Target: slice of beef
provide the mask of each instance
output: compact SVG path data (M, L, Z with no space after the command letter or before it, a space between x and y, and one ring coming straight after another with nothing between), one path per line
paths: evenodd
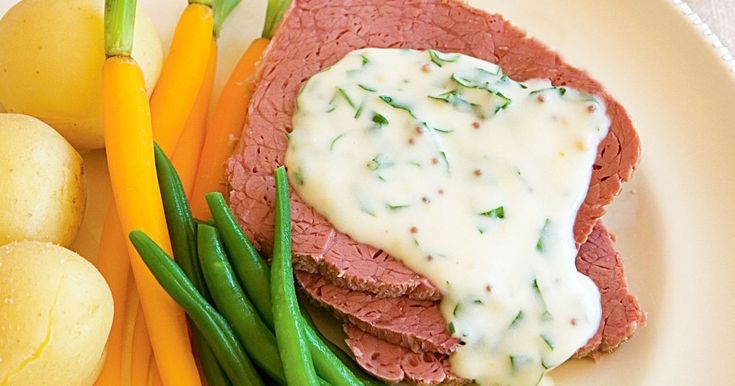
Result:
M382 298L367 292L351 290L334 284L320 275L300 271L296 271L296 278L306 294L317 304L328 309L343 321L349 322L362 329L387 341L410 349L416 352L430 351L447 354L453 352L460 341L450 334L436 301L411 299L407 297Z
M396 297L406 295L415 299L436 300L440 298L440 294L431 283L379 249L363 244L357 243L345 234L337 231L322 217L309 207L292 191L290 195L291 204L294 265L296 269L314 273L320 273L338 285L355 290L368 291L382 297ZM245 173L239 161L239 156L234 156L230 161L230 179L232 186L230 197L230 205L237 217L240 224L256 246L268 255L272 244L274 196L275 189L273 177L269 175L250 175Z
M370 373L379 378L388 382L395 383L406 380L413 384L426 385L435 385L441 383L445 385L456 385L469 384L470 382L458 376L452 372L448 356L436 353L417 353L398 345L392 344L366 332L346 322L343 327L347 337L345 342L354 355L357 363Z
M398 345L416 352L432 352L448 354L456 350L459 340L451 336L436 301L414 300L407 297L381 298L368 292L356 291L335 285L320 275L297 271L296 276L305 293L317 304L327 308L342 320L350 323L357 327L390 343ZM600 222L594 228L587 241L582 245L576 258L577 269L592 279L601 292L602 317L599 329L593 338L576 353L578 357L595 356L600 352L611 351L628 338L640 324L645 323L645 316L635 298L628 290L620 255L615 251L611 234Z
M628 291L620 255L614 250L613 239L601 223L594 227L587 241L581 247L576 262L578 270L591 278L601 291L602 317L600 326L596 334L576 353L576 357L596 357L602 352L612 351L631 336L637 327L645 323L646 317L634 297ZM359 364L373 375L390 382L408 381L415 384L432 385L443 383L460 383L462 380L451 372L447 354L416 349L418 344L408 345L390 340L390 334L377 329L363 328L364 322L352 315L347 315L344 327L347 337L346 342ZM402 319L398 316L390 323L381 322L388 325L407 323L414 323L414 337L421 334L421 328L426 328L423 322L416 323L413 317ZM404 312L409 315L438 312L438 308L433 304L434 311L422 311L410 310ZM317 297L317 302L324 304L325 301L342 300L341 297ZM380 303L383 307L375 312L384 312L384 308L390 308L384 302L396 299L383 299ZM373 315L370 311L363 308L356 315ZM340 308L344 309L345 303L328 305L333 309ZM389 315L401 315L402 310L390 310ZM369 306L369 302L352 298ZM307 292L312 296L315 292L307 288ZM321 293L332 291L320 288ZM302 284L310 284L302 280ZM445 328L443 319L441 326Z
M580 348L576 354L577 357L597 357L602 352L609 352L615 349L632 335L638 327L644 325L646 321L646 314L641 308L636 298L629 291L624 272L623 262L621 257L614 247L614 238L600 222L594 228L587 241L581 245L576 261L577 270L591 278L597 286L601 294L602 316L600 326L597 332L584 347Z
M568 65L556 54L497 15L491 15L454 0L297 0L288 11L260 64L256 88L238 149L229 161L230 204L242 225L258 246L268 252L272 243L273 223L273 184L270 176L275 168L283 163L296 95L302 84L313 75L336 62L351 50L368 47L399 47L419 49L436 49L467 54L499 64L505 73L519 81L535 78L549 78L555 86L567 85L603 98L612 124L608 135L600 144L587 196L577 215L575 238L579 244L584 242L598 218L604 214L604 208L620 190L621 183L629 178L635 168L640 150L638 137L624 109L584 72ZM353 241L349 236L337 231L318 213L304 204L296 194L292 194L295 263L299 268L320 273L335 283L356 290L368 291L383 297L407 295L416 299L438 299L439 293L427 280L379 250Z

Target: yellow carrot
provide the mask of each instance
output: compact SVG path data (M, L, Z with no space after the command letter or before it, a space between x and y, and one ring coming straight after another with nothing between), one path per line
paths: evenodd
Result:
M153 144L147 100L140 70L135 62L129 57L116 56L106 59L103 70L103 95L105 138L110 175L114 196L124 233L139 229L143 230L170 252L170 243L157 182L153 157ZM159 368L166 383L172 385L199 384L198 374L191 353L187 328L183 312L158 284L133 248L129 246L128 251L144 311L148 316L147 322Z
M103 120L108 166L113 193L123 233L127 234L133 230L143 230L167 251L171 251L163 208L157 181L153 153L153 139L150 112L141 71L136 62L130 57L136 0L106 0L105 5L105 49L107 57L103 67ZM165 384L171 386L201 385L200 379L192 353L184 313L160 286L137 254L132 245L128 243L128 251L148 330L159 370Z
M112 294L114 303L114 315L111 329L107 344L107 352L104 364L96 383L99 386L121 385L122 370L123 340L124 333L130 264L125 240L123 236L116 210L113 203L110 207L104 224L96 266L107 282Z
M185 77L191 84L183 85L174 79L182 73L198 73L201 66L200 60L191 60L192 56L201 57L196 51L203 49L202 36L211 36L209 24L210 12L199 4L184 12L174 37L170 52L151 102L155 107L166 102L166 107L160 107L152 113L158 124L154 131L155 138L168 149L170 156L171 146L164 144L176 142L182 128L174 122L180 119L188 104L187 99L179 92L186 92L187 88L196 83L196 79ZM111 287L116 307L115 319L108 344L108 352L103 369L98 380L97 385L118 385L121 375L122 352L121 341L122 325L125 315L126 278L129 271L129 262L126 249L126 239L120 230L118 217L113 206L109 212L105 225L105 237L101 240L99 268ZM186 137L194 137L181 145L196 148L197 156L192 161L184 150L180 154L195 166L198 161L198 155L203 139L197 139L195 132ZM165 96L178 93L178 99L173 101L164 101ZM196 113L206 120L206 111ZM198 136L203 137L203 127ZM192 39L192 34L201 38ZM113 227L118 231L108 230ZM196 123L198 117L191 121ZM156 111L163 112L156 115Z
M133 333L131 357L132 358L131 367L131 385L143 385L147 384L150 365L152 357L152 351L149 336L144 317L144 313L138 308Z
M192 196L192 212L194 216L203 219L209 218L209 212L204 196L208 192L217 191L225 193L225 165L236 144L236 138L239 136L245 122L247 109L254 88L255 70L270 40L259 38L252 42L237 64L225 85L219 97L209 124L196 174Z
M133 276L129 276L128 292L126 296L125 313L122 317L123 328L121 350L121 373L116 377L112 377L103 384L98 380L97 385L113 385L132 386L132 380L131 382L133 363L133 344L136 321L140 304Z
M195 103L180 137L172 158L172 161L180 178L185 191L188 198L190 198L197 166L199 162L202 147L204 140L211 95L214 82L217 60L217 41L213 38L210 46L209 61L206 72Z
M178 22L170 48L168 56L165 60L158 80L150 101L152 122L157 142L166 154L171 154L177 143L194 104L207 68L209 55L213 32L214 17L212 7L203 4L191 3L185 9Z
M189 102L184 94L196 83L196 77L183 77L188 81L183 83L175 79L183 73L196 74L200 72L201 62L198 50L204 49L204 42L212 38L202 39L202 36L211 36L211 8L200 5L189 6L183 14L174 37L170 53L151 101L156 107L165 102L166 106L159 107L152 113L157 125L154 136L170 153L172 146L178 139L181 129L177 122L187 109ZM105 224L104 236L101 242L98 267L110 285L115 303L115 316L108 344L108 354L98 381L99 385L113 385L119 383L122 350L120 344L122 328L120 323L126 313L124 309L129 262L125 245L126 239L120 230L119 223L114 207L110 208ZM177 94L178 99L168 101L164 99L172 94ZM198 155L195 160L186 161L197 163ZM202 114L206 120L206 111Z
M156 361L152 360L150 368L148 381L147 385L150 386L162 386L163 384L155 362Z

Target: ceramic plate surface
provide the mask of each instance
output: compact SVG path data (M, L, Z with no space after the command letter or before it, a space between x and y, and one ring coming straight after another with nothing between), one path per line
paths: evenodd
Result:
M476 0L469 3L491 12L497 12L561 54L570 64L584 69L605 86L614 97L626 107L642 139L643 157L633 180L627 184L603 220L617 236L617 248L623 255L630 287L648 313L648 324L615 353L603 357L598 363L587 360L572 360L552 373L558 386L603 385L735 385L735 254L729 244L735 239L735 136L735 80L709 44L678 9L665 0L628 0L608 1L556 0L552 3L529 0ZM265 1L245 0L227 21L220 39L220 57L215 94L250 41L259 33L265 12ZM86 257L94 259L110 194L103 151L85 154L90 189L87 216L75 248ZM168 46L176 20L185 4L184 0L140 0L160 32L164 48ZM1 0L0 15L15 1Z

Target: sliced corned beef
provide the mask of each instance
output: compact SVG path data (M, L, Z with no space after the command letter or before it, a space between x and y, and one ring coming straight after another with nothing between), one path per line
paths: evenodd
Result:
M443 350L428 350L419 340L424 329L435 330L437 326L427 327L424 321L416 320L415 315L439 313L436 303L422 302L423 309L405 309L406 304L417 306L419 302L406 299L402 302L395 299L374 299L372 295L364 293L343 295L334 295L342 291L351 291L332 286L328 288L320 287L314 288L316 281L306 280L300 274L299 279L307 292L316 302L332 309L346 321L344 328L347 335L346 342L360 365L374 375L387 381L395 382L406 380L412 383L431 385L447 381L458 382L459 378L451 373L447 355L443 354ZM594 228L587 241L581 247L576 261L578 270L591 278L600 290L603 316L598 331L585 346L578 350L576 357L596 357L602 352L611 351L630 337L638 326L644 324L646 319L635 298L629 293L624 275L621 257L614 249L612 237L601 223ZM400 333L413 339L410 344L405 344L408 338L396 341L393 336ZM448 335L445 323L441 319L440 324ZM369 298L372 302L357 298L361 296ZM389 315L394 319L386 321L384 315ZM371 309L376 303L380 307Z
M308 296L319 305L327 308L343 320L351 323L360 328L389 342L409 348L416 352L428 351L448 354L455 350L460 341L451 335L439 309L437 301L411 299L405 296L401 297L383 298L367 292L351 290L345 287L337 286L318 274L296 271L297 280Z
M460 52L500 64L505 73L519 81L535 78L549 78L555 86L567 85L598 96L605 101L612 124L609 134L601 144L593 170L588 194L578 213L574 235L578 243L583 243L599 217L604 214L604 208L620 190L621 183L629 178L636 164L640 150L638 137L624 109L584 72L568 65L556 54L497 15L491 15L454 0L302 0L295 2L285 16L261 63L257 83L246 126L240 139L240 146L229 162L230 204L247 232L259 246L268 251L272 242L273 220L273 186L270 176L274 168L283 163L296 95L303 82L316 73L337 61L351 50L367 47L401 47L419 49L433 48L449 52ZM293 194L294 250L297 268L320 273L339 285L388 297L406 295L416 299L439 299L439 294L428 281L391 257L372 247L356 243L348 236L337 231L322 217Z
M357 362L368 372L385 381L395 383L406 380L414 384L431 385L442 383L446 385L458 385L471 383L452 372L447 356L436 353L416 353L402 346L389 343L346 322L343 327L347 336L346 343L354 355Z
M593 227L635 168L640 150L638 137L624 109L584 72L567 65L559 56L511 25L498 15L490 15L453 0L297 0L288 11L259 68L257 86L239 147L229 162L230 204L247 233L266 253L270 251L273 231L273 169L283 163L296 95L304 81L354 49L369 47L399 47L460 52L497 63L512 79L549 78L555 86L569 86L596 95L604 100L612 124L609 134L600 145L587 196L577 215L575 238L581 248L576 267L595 281L602 293L603 319L598 333L578 352L578 356L595 356L598 352L611 350L628 338L645 319L634 298L628 293L619 256L613 249L610 237L602 226ZM301 281L308 279L307 290L318 288L317 298L329 294L328 304L346 319L361 327L345 324L349 344L364 367L387 380L404 380L425 384L466 382L450 372L445 352L457 342L450 337L438 312L429 311L441 295L429 282L380 250L354 241L348 235L338 232L321 216L292 193L294 267L307 273L298 274ZM394 312L386 308L389 304L412 308L401 323ZM339 299L365 303L353 307ZM432 322L418 321L417 315L425 317ZM364 291L356 296L351 291Z
M591 278L595 283L601 292L602 317L599 329L586 345L578 350L576 357L596 357L602 352L610 352L628 339L638 327L646 323L646 315L641 309L635 296L630 293L625 277L622 258L614 247L613 238L602 224L598 223L594 228L588 239L580 248L576 261L577 270Z
M455 350L459 341L450 334L438 306L438 302L423 300L414 300L406 297L382 298L367 292L355 291L335 285L320 275L297 271L296 277L306 293L318 304L329 309L342 319L388 342L399 345L417 352L428 351L447 354ZM598 333L576 355L580 357L597 355L599 351L611 351L631 335L638 325L645 322L645 316L633 295L629 293L625 279L621 257L614 249L612 237L602 224L598 222L586 242L582 245L576 258L577 269L592 279L601 291L602 319Z

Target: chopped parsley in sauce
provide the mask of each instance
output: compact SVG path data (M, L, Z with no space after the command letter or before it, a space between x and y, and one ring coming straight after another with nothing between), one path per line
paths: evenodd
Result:
M536 385L549 370L564 362L596 332L600 318L599 292L590 279L577 272L574 262L576 253L573 230L576 213L586 194L597 147L610 127L603 102L567 86L555 87L548 80L533 79L518 83L504 74L497 65L461 54L433 50L365 49L348 53L342 60L308 80L299 97L285 161L293 187L307 204L329 220L337 229L358 241L383 250L429 280L443 293L440 307L449 331L463 343L450 358L453 371L462 377L475 380L479 385Z

